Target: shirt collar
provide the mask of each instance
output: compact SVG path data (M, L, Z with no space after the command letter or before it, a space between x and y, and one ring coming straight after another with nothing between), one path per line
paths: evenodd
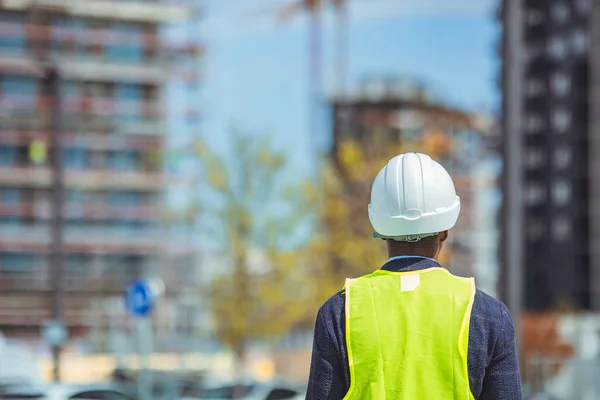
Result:
M440 268L442 266L435 260L427 257L417 256L396 256L389 259L380 269L396 272L405 271L412 271L419 270L436 267Z

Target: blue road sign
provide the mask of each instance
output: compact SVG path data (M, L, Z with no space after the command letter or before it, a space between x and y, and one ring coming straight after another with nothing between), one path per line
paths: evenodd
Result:
M150 284L144 280L136 280L127 287L125 293L125 304L127 312L136 317L144 317L148 316L154 307L156 299Z

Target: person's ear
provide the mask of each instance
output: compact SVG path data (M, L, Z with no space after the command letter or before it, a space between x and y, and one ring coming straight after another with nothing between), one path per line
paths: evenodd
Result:
M440 242L444 242L448 239L449 235L449 231L447 230L445 231L444 231L439 234L439 238Z

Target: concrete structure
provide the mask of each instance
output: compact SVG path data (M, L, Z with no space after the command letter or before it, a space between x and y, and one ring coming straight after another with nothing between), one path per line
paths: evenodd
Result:
M45 149L51 154L55 149L49 148L51 96L45 91L41 81L41 60L51 61L59 70L62 111L61 136L65 169L65 198L64 319L75 337L93 328L106 329L111 323L122 323L122 292L127 283L135 277L158 274L165 280L167 295L179 292L189 278L186 258L190 253L184 244L173 251L164 240L162 202L166 182L162 169L162 155L166 130L161 105L163 87L170 77L193 78L193 71L186 62L180 64L188 67L175 68L175 57L195 56L194 48L170 50L160 40L161 25L190 17L189 9L156 1L134 2L95 0L78 1L60 0L12 0L0 3L0 328L7 336L38 337L40 324L51 318L51 275L48 263L51 171ZM173 318L166 307L157 317L162 322Z
M524 306L530 310L547 310L598 309L600 305L600 254L598 249L600 192L598 188L598 136L597 121L591 101L597 101L597 81L600 76L597 60L597 23L592 22L598 15L598 3L591 0L564 0L546 1L530 0L512 1L504 0L497 12L504 28L499 50L504 62L500 81L504 95L504 138L517 134L521 136L512 141L517 147L511 147L505 142L503 153L506 178L514 167L519 168L512 180L504 179L505 200L501 219L503 238L500 253L506 271L515 264L509 242L515 236L508 231L515 218L507 211L513 199L522 211L523 221L516 221L524 231L523 250ZM507 300L514 282L504 279L504 290ZM524 32L517 39L509 37L516 28ZM512 56L518 58L517 64L511 63ZM521 24L513 27L516 17ZM515 199L509 194L522 193ZM523 121L517 126L513 125L515 120Z

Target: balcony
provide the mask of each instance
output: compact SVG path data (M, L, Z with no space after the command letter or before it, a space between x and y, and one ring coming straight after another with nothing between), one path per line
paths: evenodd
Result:
M66 187L75 187L85 189L117 189L138 190L159 191L163 189L166 183L165 178L162 173L156 172L132 172L110 171L103 170L95 171L81 171L67 170L65 174ZM2 167L0 170L0 185L15 185L39 187L49 187L51 182L51 173L50 169L42 167L38 168L18 167Z
M107 1L103 0L4 0L0 5L0 9L19 11L26 11L37 8L50 11L55 10L58 12L72 16L116 20L135 21L153 23L167 23L181 21L190 17L192 13L191 9L187 7L167 4L155 3L141 1L124 3L118 0Z
M105 150L137 150L141 151L161 149L161 142L160 135L145 135L125 136L117 134L111 134L105 135L65 132L61 133L63 148L79 147L84 149ZM0 144L6 144L16 146L23 146L27 147L35 140L41 140L46 143L50 143L50 134L46 131L31 131L9 130L0 128Z
M131 82L155 85L160 85L171 78L168 63L155 60L138 64L131 64L107 62L101 57L88 57L84 59L71 58L67 57L58 57L53 61L63 77L75 80L81 80L97 82ZM0 72L7 72L25 74L42 77L44 67L34 58L28 55L18 56L0 55Z
M160 208L155 205L150 205L142 204L130 206L112 206L104 203L90 204L68 203L64 207L64 214L65 218L75 218L89 220L110 220L121 219L141 221L157 221L160 216ZM50 203L46 202L21 201L16 203L9 203L0 201L0 215L35 218L49 218Z

